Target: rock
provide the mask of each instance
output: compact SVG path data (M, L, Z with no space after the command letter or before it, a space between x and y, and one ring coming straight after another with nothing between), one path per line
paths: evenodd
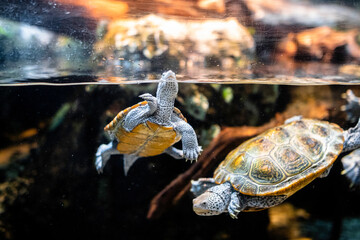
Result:
M168 19L154 15L149 15L139 18L120 19L109 23L107 32L103 39L96 44L95 48L99 56L104 56L108 59L114 59L114 61L108 63L115 68L118 64L125 68L131 68L141 63L140 71L143 70L155 69L153 67L164 68L170 64L172 69L181 68L192 67L216 66L235 67L239 61L249 62L242 67L246 68L250 64L250 60L254 57L254 43L251 36L245 27L240 24L235 18L199 20ZM123 58L127 61L133 61L127 66L122 62L117 61L118 58ZM223 61L223 59L234 59L234 61Z
M279 43L277 47L278 54L282 54L291 58L296 58L302 60L314 60L326 62L334 62L332 61L340 62L353 61L360 62L360 46L357 44L356 39L358 35L358 31L356 29L347 31L337 31L326 26L324 26L302 31L298 33L289 33L286 38L282 39Z
M325 26L333 28L339 28L342 30L347 30L360 27L360 11L352 8L334 4L315 4L308 1L274 0L276 1L256 0L244 0L240 1L234 0L226 1L226 11L229 16L235 17L244 25L253 29L255 42L257 47L256 51L258 56L265 60L271 61L273 51L280 39L284 38L290 33L296 33L311 28L321 27ZM294 52L294 46L290 42L286 47L289 52Z
M336 27L340 25L348 27L360 27L360 12L352 8L333 4L315 4L308 1L307 2L301 1L279 0L272 1L260 0L245 0L243 1L255 22L259 22L265 25L278 26L292 26L315 27L323 26Z

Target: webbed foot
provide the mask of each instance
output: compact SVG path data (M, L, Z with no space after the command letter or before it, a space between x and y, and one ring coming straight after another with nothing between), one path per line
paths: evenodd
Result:
M108 160L110 159L111 155L117 154L121 154L114 148L114 142L110 142L109 144L101 144L98 149L96 153L95 167L98 172L98 173L102 173L105 166Z
M341 159L344 169L341 173L344 175L349 179L350 183L350 188L360 186L360 149L357 149L354 151Z
M352 91L352 90L348 89L342 96L343 99L346 99L347 103L346 105L341 106L341 110L346 112L347 116L347 120L353 123L354 122L360 117L360 98L356 97Z
M183 150L184 157L186 160L186 161L190 160L191 162L193 161L197 161L198 158L201 152L203 151L201 146L198 146L194 148L187 148Z
M360 118L355 126L354 127L347 129L349 130L344 131L344 143L343 152L347 152L355 149L360 148Z
M157 98L148 93L143 94L139 95L139 97L147 101L148 103L149 109L147 113L145 114L149 115L153 114L156 110L158 106L157 102Z
M237 219L237 215L245 208L245 204L241 203L240 201L238 192L234 192L231 194L231 198L230 203L227 209L231 218L236 219Z

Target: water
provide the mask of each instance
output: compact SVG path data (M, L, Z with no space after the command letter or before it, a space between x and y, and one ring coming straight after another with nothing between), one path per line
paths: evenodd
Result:
M160 1L92 1L27 1L22 4L5 2L0 8L0 164L0 239L22 239L30 237L57 239L83 238L90 239L298 239L357 239L360 233L359 189L349 189L349 182L342 174L341 154L327 178L316 180L292 196L283 204L265 211L239 214L239 220L232 220L227 213L211 217L197 216L192 209L192 197L188 185L192 178L211 177L214 170L229 152L245 140L273 125L279 125L287 118L297 115L334 122L345 129L355 125L342 109L346 102L342 95L349 89L360 97L359 36L351 31L360 27L356 19L360 18L357 1L331 1L334 5L328 5L326 1L300 3L296 1L276 1L274 5L261 5L261 1L245 1L250 11L260 11L253 15L237 12L236 1L227 1L224 7L221 1L174 2ZM159 78L166 70L174 70L179 84L179 90L175 103L196 132L199 143L204 150L198 164L176 160L165 154L139 159L125 177L122 156L112 156L102 174L98 174L94 165L96 151L99 145L110 141L103 129L120 111L141 101L139 95L145 93L155 94ZM307 31L317 29L316 37ZM304 19L304 12L313 13ZM180 141L174 147L183 148ZM289 11L281 10L284 3ZM301 4L295 8L290 4Z
M308 74L288 75L281 73L274 72L261 75L260 74L244 73L244 70L233 71L229 70L225 71L214 69L208 69L204 68L193 71L185 71L177 73L177 81L187 83L206 83L229 84L259 84L292 85L356 85L360 84L359 76L346 74L332 75L326 75L326 73L317 72L316 74ZM104 77L101 72L94 75L65 71L65 74L55 69L39 69L38 66L22 66L25 71L20 73L16 70L6 69L0 75L4 77L0 81L0 86L13 86L46 85L58 86L81 85L108 85L131 84L152 83L157 82L162 73L154 72L150 72L136 73L134 76L127 73L122 73L115 76ZM257 68L257 71L262 71L262 68L267 69L273 67L278 67L273 65L267 66L263 65ZM330 66L336 69L340 67L334 64ZM312 65L318 65L316 62Z
M0 43L2 47L0 67L0 86L21 85L51 85L64 84L68 85L99 84L133 84L154 82L166 70L171 69L177 73L177 77L180 82L197 83L254 84L316 85L331 84L359 84L360 69L357 63L360 56L360 49L352 40L344 43L342 32L329 32L340 42L324 50L321 42L313 49L306 49L294 56L293 49L283 49L281 44L276 48L270 40L272 46L256 54L262 48L255 49L255 44L269 44L264 41L257 43L258 34L269 35L269 32L263 31L252 36L235 18L215 19L170 19L150 14L141 17L111 22L100 22L95 33L96 41L81 40L23 23L0 19L1 35ZM334 51L333 56L326 60L326 51ZM320 62L313 54L324 54ZM145 31L151 24L152 30ZM238 31L237 36L232 33ZM305 37L299 35L300 40Z

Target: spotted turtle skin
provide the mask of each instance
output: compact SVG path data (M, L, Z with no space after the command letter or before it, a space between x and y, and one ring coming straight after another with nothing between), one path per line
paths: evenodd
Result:
M296 192L324 173L329 169L342 151L344 140L343 131L338 125L324 121L309 119L301 119L269 130L260 135L245 142L229 153L225 159L214 172L215 183L220 184L229 181L235 190L245 195L252 196L271 196L280 195L288 197Z
M127 115L130 111L139 107L148 104L146 100L125 109L118 114L104 129L112 138L116 138L118 142L116 148L121 154L138 155L136 156L146 157L158 155L164 152L168 148L177 142L181 140L181 136L176 132L172 126L165 126L149 121L147 121L136 126L133 130L129 132L124 128L122 123ZM186 122L187 121L178 108L174 107L173 113Z

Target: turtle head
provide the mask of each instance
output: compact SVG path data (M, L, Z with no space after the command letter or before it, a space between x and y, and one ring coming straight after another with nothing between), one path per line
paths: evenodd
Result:
M174 106L174 102L178 92L178 84L176 78L175 73L170 70L168 71L163 73L158 86L156 95L160 109L162 107L172 107Z
M196 214L202 216L207 216L218 215L222 213L227 211L227 206L229 205L230 201L230 194L225 191L218 191L220 190L218 189L222 187L223 186L219 185L210 188L202 194L193 200L193 209Z

